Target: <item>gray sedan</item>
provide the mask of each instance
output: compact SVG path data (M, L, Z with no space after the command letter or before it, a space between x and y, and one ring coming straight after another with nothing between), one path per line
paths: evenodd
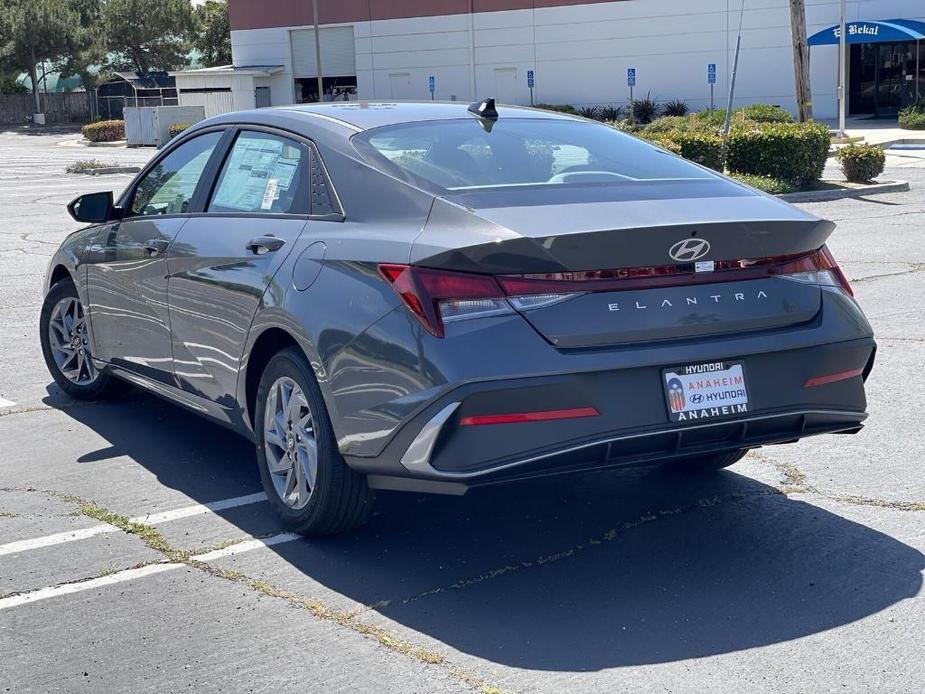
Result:
M233 113L203 121L179 136L143 170L117 201L108 193L84 194L68 206L73 218L91 225L70 235L50 262L40 326L43 353L57 385L76 399L104 398L134 383L254 440L260 473L272 504L288 527L313 536L350 530L368 518L374 489L460 494L474 486L608 467L667 462L692 471L730 466L749 449L817 434L858 432L865 417L864 383L876 353L872 331L825 243L834 225L610 127L567 115L484 102L470 106L452 103L334 103Z

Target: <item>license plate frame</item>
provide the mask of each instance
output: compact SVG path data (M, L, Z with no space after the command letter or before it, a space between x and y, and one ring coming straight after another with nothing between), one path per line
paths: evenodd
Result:
M673 423L686 423L739 417L750 413L752 405L744 363L740 360L724 360L713 362L703 362L663 368L661 372L661 381L668 418Z

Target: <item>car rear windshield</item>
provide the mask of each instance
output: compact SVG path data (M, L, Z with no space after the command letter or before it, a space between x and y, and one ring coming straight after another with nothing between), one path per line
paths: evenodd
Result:
M408 123L378 128L355 136L352 141L364 157L379 169L426 187L454 191L516 186L542 186L572 184L618 184L637 181L707 179L715 177L706 170L658 148L603 124L568 119L522 118L502 118L493 123L475 118Z

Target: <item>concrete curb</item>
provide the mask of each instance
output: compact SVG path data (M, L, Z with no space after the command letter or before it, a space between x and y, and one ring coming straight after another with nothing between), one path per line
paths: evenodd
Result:
M142 168L138 166L122 166L118 167L112 167L89 169L80 173L88 175L98 175L124 173L138 173Z
M827 201L845 198L853 198L879 194L909 191L910 187L908 181L891 181L852 188L844 188L810 191L804 191L778 195L777 197L788 202L804 202Z
M85 140L79 140L78 144L88 147L127 147L127 141L125 140L108 142L93 142Z

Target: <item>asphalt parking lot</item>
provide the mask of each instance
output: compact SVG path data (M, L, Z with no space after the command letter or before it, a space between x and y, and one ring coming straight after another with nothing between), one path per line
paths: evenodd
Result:
M0 692L351 691L400 692L918 692L925 681L925 426L925 151L889 156L886 178L910 180L912 192L803 205L840 225L830 243L878 334L878 363L868 383L870 419L858 436L828 436L753 452L729 471L690 478L655 469L610 472L500 487L451 498L382 493L369 526L349 536L312 542L284 533L264 500L250 443L139 391L110 403L73 403L56 389L43 364L37 338L42 276L51 253L75 227L63 205L80 192L124 188L131 175L84 176L64 174L66 163L89 157L141 165L154 151L80 148L74 135L4 133L0 146L0 539Z

